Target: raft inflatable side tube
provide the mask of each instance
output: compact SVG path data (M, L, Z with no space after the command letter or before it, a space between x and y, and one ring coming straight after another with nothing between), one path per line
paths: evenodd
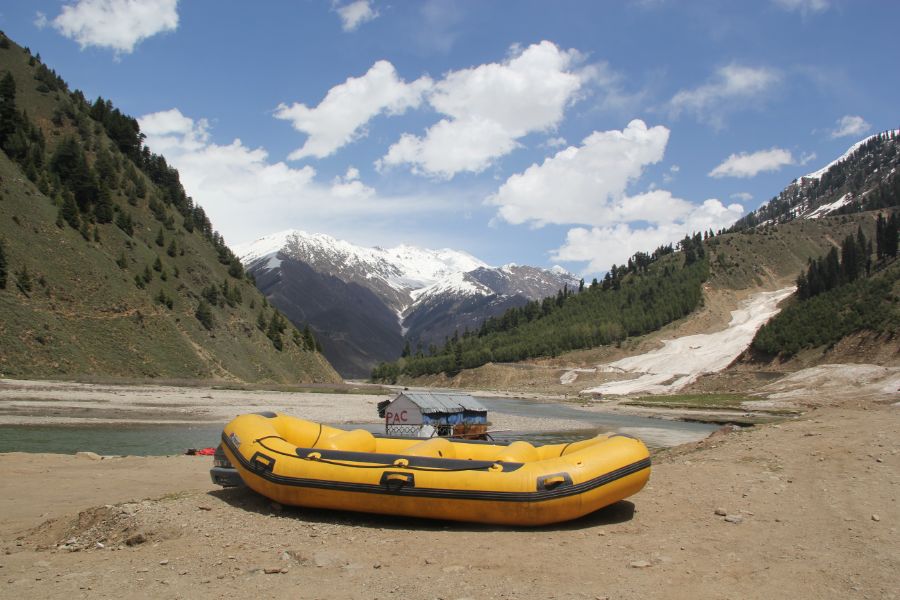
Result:
M247 486L268 498L287 505L495 524L535 526L575 519L639 492L650 476L650 461L648 449L637 439L622 434L604 435L578 442L535 447L523 440L504 445L439 438L421 439L377 437L362 429L346 431L284 415L266 413L241 415L226 426L222 434L223 450Z

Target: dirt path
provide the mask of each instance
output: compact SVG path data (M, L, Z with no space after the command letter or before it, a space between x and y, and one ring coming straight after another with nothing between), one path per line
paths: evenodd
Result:
M890 396L849 402L827 401L800 420L720 436L656 455L651 483L638 496L561 527L517 530L278 507L246 490L215 491L206 482L208 461L191 457L91 461L59 456L24 457L20 454L0 455L2 494L0 596L14 598L128 597L213 598L240 596L298 598L896 598L900 589L900 408ZM130 546L124 540L139 533L146 541ZM120 504L146 496L158 499Z

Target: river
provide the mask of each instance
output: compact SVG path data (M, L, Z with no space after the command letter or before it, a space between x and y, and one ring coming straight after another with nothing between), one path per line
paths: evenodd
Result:
M202 448L217 445L224 424L224 423L93 425L0 425L0 452L64 453L71 454L80 451L90 451L103 455L168 455L184 453L187 448ZM564 431L525 432L505 431L495 434L494 439L503 442L521 439L537 444L565 442L591 437L600 433L611 431L627 433L639 436L650 448L660 448L703 438L718 427L714 425L664 420L628 415L593 412L558 403L546 403L514 398L478 398L490 411L528 417L555 419L570 419L584 422L584 428ZM360 427L375 432L383 432L383 424L338 424L342 428Z

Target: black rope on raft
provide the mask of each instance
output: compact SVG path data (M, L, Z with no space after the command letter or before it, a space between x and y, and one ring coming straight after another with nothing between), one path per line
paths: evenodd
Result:
M484 471L489 470L492 466L472 467L458 468L454 469L434 468L407 465L402 466L391 463L381 464L364 465L353 463L347 463L330 459L305 457L294 454L286 453L270 447L261 441L273 438L289 443L281 437L276 435L270 435L254 440L254 443L259 445L268 451L281 456L313 462L319 462L335 466L340 466L352 468L367 469L402 468L416 471L431 472L453 472L476 471Z

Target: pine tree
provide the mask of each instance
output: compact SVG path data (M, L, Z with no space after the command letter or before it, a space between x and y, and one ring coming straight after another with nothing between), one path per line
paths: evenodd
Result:
M898 228L900 228L900 221L898 221L898 213L893 213L887 221L884 232L885 240L885 256L892 258L897 256L898 252Z
M169 245L167 249L167 254L171 257L175 257L177 253L177 248L175 243L175 239L171 240Z
M8 265L5 250L5 246L4 241L0 238L0 289L6 289L7 284L8 272Z
M73 195L67 191L64 194L64 199L59 214L73 229L79 229L80 225L80 220L78 208L75 202Z
M99 193L97 194L94 206L94 214L98 223L110 223L113 219L113 205L109 189L104 185L99 187Z
M16 130L18 125L18 116L15 99L16 93L16 86L15 81L11 73L8 70L5 75L0 81L0 146L5 148L6 142Z
M124 210L120 210L116 217L116 225L125 233L129 236L133 236L133 221L131 215Z
M16 284L18 289L27 296L29 296L32 290L32 278L26 266L24 264L17 274Z
M195 312L195 316L204 328L211 330L214 328L215 324L211 308L209 303L205 299L201 299Z
M161 227L159 228L158 234L155 240L156 245L160 247L161 247L165 244L165 240L163 228Z

